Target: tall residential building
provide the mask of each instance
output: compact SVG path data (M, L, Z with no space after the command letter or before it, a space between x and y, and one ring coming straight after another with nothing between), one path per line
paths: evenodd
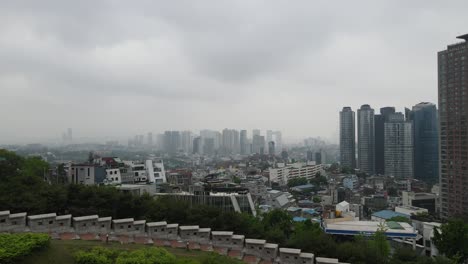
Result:
M282 140L282 135L281 131L275 131L273 134L275 143L275 147L277 154L281 153L282 149L283 151Z
M365 172L371 175L374 174L375 162L375 157L374 153L375 149L374 124L374 110L368 104L360 106L362 107L357 111L358 119L357 127L358 131L358 168L363 172Z
M355 149L355 112L349 107L344 107L340 114L340 157L341 165L345 167L352 168L352 169L356 168Z
M269 143L269 142L273 141L273 133L275 133L271 130L267 130L266 133L266 141L268 145Z
M385 175L392 176L399 178L413 178L414 174L413 168L414 164L413 159L413 136L412 123L407 121L402 113L396 113L394 114L390 114L388 121L384 125L384 151Z
M468 84L467 80L468 74L468 34L456 37L465 41L448 46L446 50L438 52L438 87L440 131L440 175L441 197L441 217L447 217L463 215L468 215L468 171L467 167L468 157L468 127L467 123L468 111Z
M148 147L152 147L153 145L153 135L150 131L147 135L147 141Z
M248 154L248 145L247 130L241 130L240 133L240 153L241 155L245 155Z
M181 143L180 131L165 131L164 136L164 149L167 153L174 154L179 150Z
M270 141L269 143L268 141L268 153L270 156L274 156L275 154L275 143L274 141Z
M318 152L316 152L315 155L315 161L317 165L320 164L324 163L323 162L323 158L322 151Z
M384 154L384 125L386 121L388 121L390 115L395 113L395 107L385 107L380 109L380 114L374 116L374 120L375 148L374 154L375 158L375 173L377 174L384 175L385 171Z
M253 129L252 132L252 138L257 135L258 136L260 136L261 132L259 129Z
M439 180L439 152L438 115L436 105L431 103L424 102L415 105L409 113L408 119L412 122L413 126L414 144L414 175L416 179L421 180L430 184L436 184Z
M182 131L181 134L181 148L184 152L185 153L190 153L192 152L193 144L192 132L190 131Z
M202 154L202 138L200 137L195 137L193 140L193 149L192 153L195 154Z
M263 155L264 154L265 144L265 137L263 136L258 135L254 135L252 141L252 153L259 154Z
M227 129L227 128L222 131L222 149L224 154L238 154L240 151L240 140L239 131L232 129Z

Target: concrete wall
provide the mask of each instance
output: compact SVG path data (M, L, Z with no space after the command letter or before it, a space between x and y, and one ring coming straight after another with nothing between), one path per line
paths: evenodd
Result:
M167 222L152 222L148 223L144 220L136 221L132 218L111 220L111 217L100 217L96 215L77 217L69 215L58 216L54 213L28 216L24 213L12 214L8 211L0 211L0 233L5 232L11 233L26 232L49 233L54 238L61 238L70 232L72 239L84 239L89 238L104 239L110 234L112 239L127 238L126 243L140 241L153 244L152 238L161 241L166 245L186 243L192 248L198 248L204 250L214 250L210 247L224 250L229 256L241 259L246 258L250 259L263 260L273 263L296 264L311 264L315 263L314 255L310 253L305 253L298 249L278 248L277 244L268 243L264 240L256 239L247 239L242 235L237 235L230 231L213 231L209 228L201 228L197 226L180 226L176 224L167 224ZM341 263L336 259L317 258L317 263Z

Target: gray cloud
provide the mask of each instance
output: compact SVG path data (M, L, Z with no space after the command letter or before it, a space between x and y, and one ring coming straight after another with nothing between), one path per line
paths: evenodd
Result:
M77 135L123 137L131 134L169 129L236 128L282 129L286 137L324 136L331 139L336 135L338 110L346 104L356 108L367 102L376 108L394 104L400 109L424 101L437 102L436 52L455 40L455 36L465 33L468 19L464 13L468 5L465 1L454 1L449 5L439 1L345 1L341 3L326 1L167 1L69 1L53 0L33 1L19 0L0 2L0 121L0 143L33 138L56 137L65 127L73 127Z

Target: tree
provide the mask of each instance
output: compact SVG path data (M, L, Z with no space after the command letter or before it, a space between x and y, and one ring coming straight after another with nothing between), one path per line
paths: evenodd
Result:
M316 203L320 203L321 202L321 198L319 197L313 197L313 202Z
M388 258L390 254L390 245L385 234L385 229L382 224L374 235L373 234L372 240L369 241L369 249L371 252L375 252L376 256L376 263L387 263Z
M450 258L457 258L460 264L468 259L468 225L463 220L459 219L451 219L445 224L444 224L439 228L434 228L434 236L433 240L440 253L441 253Z
M308 183L308 180L304 177L298 177L300 178L295 178L288 180L288 184L287 182L288 187L293 187L295 186L304 185Z

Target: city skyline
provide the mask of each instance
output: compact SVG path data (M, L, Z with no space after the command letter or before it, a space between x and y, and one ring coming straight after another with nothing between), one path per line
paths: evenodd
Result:
M463 11L468 4L461 1L440 9L443 3L427 2L422 8L407 2L405 8L390 1L375 3L370 1L365 10L347 2L338 10L330 3L315 4L303 2L294 5L278 3L222 2L204 9L203 5L189 12L176 3L148 3L129 6L125 3L57 3L53 1L41 1L40 5L34 4L27 6L17 2L1 3L0 10L3 20L0 29L0 49L2 54L0 84L2 95L0 99L1 143L16 142L34 142L40 139L55 137L68 127L73 127L76 137L105 137L122 138L145 131L177 130L234 127L250 130L257 127L282 130L288 138L298 139L310 136L319 136L338 143L338 124L332 116L344 105L352 105L355 110L364 102L376 108L391 105L400 109L421 102L437 102L436 77L437 59L434 55L451 37L465 33L458 27L468 21ZM299 113L313 116L312 122L304 122L304 115ZM13 116L10 111L19 106Z

